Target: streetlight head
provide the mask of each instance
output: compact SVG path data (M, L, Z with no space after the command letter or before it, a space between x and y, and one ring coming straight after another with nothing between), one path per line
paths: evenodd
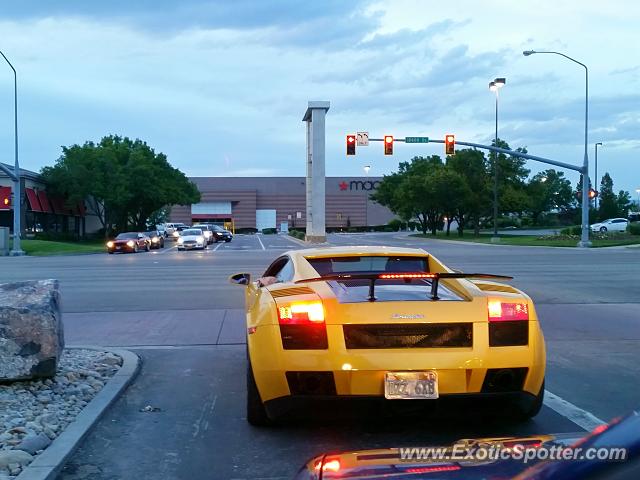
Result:
M497 91L498 87L494 81L493 81L489 83L489 90L492 91Z
M369 165L368 165L364 166L365 175L366 174L368 174L371 168Z
M500 88L506 84L506 78L502 77L500 77L494 80L495 85Z
M601 142L597 142L596 145L603 146L603 143Z
M529 56L536 53L535 51L531 50L527 50L522 52L524 56Z

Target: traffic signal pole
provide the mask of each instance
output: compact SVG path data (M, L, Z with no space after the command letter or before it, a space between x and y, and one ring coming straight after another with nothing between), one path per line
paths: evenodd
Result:
M17 73L14 67L1 50L0 54L10 67L14 75L14 139L15 157L14 170L13 174L8 174L14 180L13 219L14 230L13 235L13 247L10 255L17 256L25 255L21 248L21 204L22 196L21 189L20 170L18 156L18 139L17 94ZM4 169L5 173L9 173Z
M484 149L492 151L548 164L567 169L579 172L582 176L582 199L581 214L582 220L581 239L577 246L583 248L587 248L591 246L589 238L589 188L588 165L588 158L585 154L583 166L578 166L558 161L493 146L484 145L468 142L456 141L457 144L470 147ZM445 143L444 140L429 139L429 143Z
M586 248L592 246L589 237L589 205L590 201L589 196L588 158L585 154L583 166L578 166L567 163L528 154L494 146L480 144L455 140L456 144L469 147L488 150L496 153L500 153L556 166L562 168L579 172L582 176L582 199L581 214L582 218L581 239L576 246ZM406 142L401 138L394 138L394 142L417 143L434 143L447 144L447 140L439 140L430 138L426 141L422 142ZM385 141L381 138L369 138L369 141L378 142ZM416 137L407 137L411 139Z

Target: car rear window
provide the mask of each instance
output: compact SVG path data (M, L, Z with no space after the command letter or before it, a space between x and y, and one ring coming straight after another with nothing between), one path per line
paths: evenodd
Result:
M424 256L343 256L341 257L311 258L307 258L307 260L320 276L324 275L340 273L392 272L428 272L428 257Z

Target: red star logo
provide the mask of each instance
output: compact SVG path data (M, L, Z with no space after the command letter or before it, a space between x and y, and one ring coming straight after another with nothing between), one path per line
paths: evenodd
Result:
M339 185L340 190L343 191L347 190L348 186L348 184L344 181L342 181Z

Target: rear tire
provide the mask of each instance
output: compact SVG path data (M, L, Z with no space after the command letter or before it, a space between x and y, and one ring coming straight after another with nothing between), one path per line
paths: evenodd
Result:
M267 415L265 407L261 400L252 370L252 367L249 359L247 357L247 393L246 414L248 423L254 426L268 426L273 424L272 420Z
M515 414L517 421L526 421L536 416L540 411L543 405L545 386L545 382L544 379L539 392L536 396L535 401L527 407L523 407L522 405L516 405L516 410Z

